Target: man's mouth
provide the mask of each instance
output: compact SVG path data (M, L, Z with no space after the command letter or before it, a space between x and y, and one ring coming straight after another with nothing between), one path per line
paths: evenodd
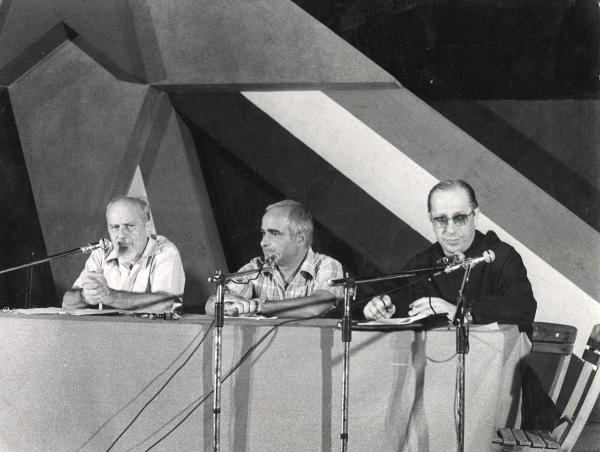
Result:
M275 264L278 259L278 256L276 252L269 250L263 249L263 252L265 260L267 260Z
M130 249L130 244L123 242L118 242L118 252L121 253L127 253Z

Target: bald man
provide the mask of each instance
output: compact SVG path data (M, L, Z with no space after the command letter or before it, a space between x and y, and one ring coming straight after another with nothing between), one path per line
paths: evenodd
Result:
M64 309L75 309L92 307L101 304L105 307L142 312L164 312L172 310L175 304L182 301L185 282L185 276L180 256L176 246L165 237L153 235L150 210L147 202L140 198L125 196L114 199L107 205L106 217L111 246L107 249L96 249L88 259L83 270L71 289L64 294L62 305Z

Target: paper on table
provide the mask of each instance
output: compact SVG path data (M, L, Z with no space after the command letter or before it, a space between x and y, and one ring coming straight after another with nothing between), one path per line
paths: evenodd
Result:
M360 325L407 325L416 322L431 315L427 313L422 313L411 317L399 318L395 318L385 319L383 318L373 321L358 323Z
M269 317L262 315L251 315L235 316L231 316L225 315L225 318L232 319L236 318L239 319L245 319L260 320L264 320L264 319L268 320L277 319L277 316L273 316Z
M115 309L105 309L101 310L95 309L82 309L66 310L62 308L54 307L49 307L47 308L16 309L9 311L15 313L29 315L73 315L77 316L90 315L102 315L122 313L127 313L129 312Z

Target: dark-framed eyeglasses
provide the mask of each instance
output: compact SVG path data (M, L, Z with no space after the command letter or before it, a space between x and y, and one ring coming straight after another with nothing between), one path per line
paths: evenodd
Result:
M450 221L452 221L455 226L461 227L467 224L471 215L475 213L473 210L467 214L458 214L450 218L445 216L434 217L430 217L430 221L432 222L435 227L442 229L448 227Z

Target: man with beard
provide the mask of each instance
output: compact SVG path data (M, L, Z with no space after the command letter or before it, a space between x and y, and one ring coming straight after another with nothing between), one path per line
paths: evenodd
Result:
M311 214L297 201L285 200L266 207L261 226L261 247L265 258L254 258L238 271L258 270L256 275L240 278L227 284L224 299L226 315L246 315L261 314L294 317L311 317L326 313L342 296L342 290L339 286L330 288L329 280L343 277L341 264L334 258L312 251L313 222ZM211 296L206 304L206 314L214 314L215 297ZM273 267L263 266L264 259L273 258Z
M185 277L180 255L175 245L163 236L152 234L151 213L147 202L139 198L126 196L113 199L107 206L106 216L111 245L106 249L97 249L90 255L83 270L71 289L64 294L62 305L64 309L76 309L99 305L116 309L146 312L164 312L172 310L175 303L181 302L184 289Z

